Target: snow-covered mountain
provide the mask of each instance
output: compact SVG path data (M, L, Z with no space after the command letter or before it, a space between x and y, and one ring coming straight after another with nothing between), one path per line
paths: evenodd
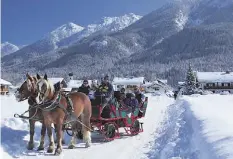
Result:
M10 56L6 57L6 59L12 60L14 61L13 64L18 64L30 59L35 58L46 55L49 52L57 52L54 50L64 47L66 47L82 39L82 38L90 36L94 34L96 35L99 34L105 34L115 32L121 30L130 25L141 18L141 16L136 15L132 13L123 16L117 17L104 17L99 23L95 24L91 24L89 25L85 28L80 26L73 23L64 24L46 35L45 35L43 39L39 40L36 42L21 49L14 54L14 59ZM57 53L54 57L59 56ZM12 65L11 61L9 65ZM3 61L5 61L4 58Z
M25 62L25 57L16 55L17 52L2 59L2 66L5 70L4 74L18 71L19 66L24 70L34 72L38 70L51 73L58 76L64 76L68 71L77 72L79 78L90 76L96 78L104 72L110 72L111 74L151 76L152 72L157 74L163 78L168 78L168 80L174 84L183 77L188 63L191 62L196 69L204 71L223 71L233 68L232 58L233 38L232 30L233 26L233 0L173 0L173 1L154 11L142 17L135 16L134 14L125 15L120 18L103 18L99 23L89 25L81 31L59 41L55 45L60 49L52 50L56 47L52 47L51 51L43 50L45 45L49 45L51 42L44 42L44 46L40 48L44 54L39 57L32 58ZM67 46L68 43L73 45L64 48L59 48L60 46ZM34 52L33 56L37 50L33 48L30 52Z
M54 49L58 49L56 48L60 47L59 42L66 38L67 38L77 33L81 32L84 28L80 26L70 22L71 23L65 24L63 25L54 30L45 37L45 39L48 41L52 41L50 42L54 43ZM67 43L62 44L65 46L66 44Z
M8 42L5 42L1 44L1 57L6 56L4 55L8 55L12 53L17 51L18 49L19 51L19 47L15 45Z
M74 34L83 30L83 27L80 26L73 23L68 23L61 26L44 36L44 38L33 43L29 45L25 46L17 51L13 54L15 62L13 63L20 63L31 58L41 56L41 55L58 48L59 47L60 47L58 43L63 39L68 37ZM6 58L12 58L11 56L7 56Z
M72 44L84 38L94 34L106 34L119 31L127 27L140 19L143 16L136 15L132 13L131 13L118 17L103 17L100 21L95 24L91 24L84 28L82 31L75 34L67 38L66 38L59 43L60 45L64 46L68 44Z

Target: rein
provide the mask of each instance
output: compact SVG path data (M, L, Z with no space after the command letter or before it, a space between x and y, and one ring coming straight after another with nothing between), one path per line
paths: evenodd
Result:
M42 121L42 120L34 118L37 114L39 108L40 109L43 111L50 111L56 108L58 103L60 102L60 95L59 97L52 101L45 102L40 104L35 103L35 104L30 106L29 109L20 115L18 114L14 114L14 117L17 118L21 118L25 119L34 120ZM31 116L30 117L24 116L25 114L31 110L33 109L36 109L35 113ZM50 105L44 108L43 107L44 105L48 105L48 104ZM58 102L57 104L57 100L58 98ZM30 98L29 98L29 99L33 100ZM55 105L56 107L53 106Z

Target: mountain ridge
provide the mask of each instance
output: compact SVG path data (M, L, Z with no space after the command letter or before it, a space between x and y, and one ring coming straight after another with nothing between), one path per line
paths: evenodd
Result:
M92 78L100 76L104 73L108 72L112 75L124 75L145 76L152 79L151 75L155 74L160 77L169 79L170 84L175 85L177 81L181 80L186 70L186 65L191 62L196 69L203 70L209 67L209 71L232 68L233 66L228 57L232 57L232 52L231 50L233 37L229 28L232 28L233 16L231 12L233 9L233 2L226 6L217 7L207 4L208 0L188 0L190 1L177 0L167 4L160 8L142 17L123 29L114 32L93 34L82 39L65 48L46 53L54 57L41 56L39 60L35 58L30 62L24 65L20 64L24 69L32 72L38 70L41 72L46 72L58 76L66 76L67 72L77 72L77 78L87 77ZM16 66L12 65L12 60L5 60L3 64L6 72L11 71L16 71ZM45 61L42 65L40 61ZM226 57L220 57L222 54ZM222 1L215 1L215 3Z

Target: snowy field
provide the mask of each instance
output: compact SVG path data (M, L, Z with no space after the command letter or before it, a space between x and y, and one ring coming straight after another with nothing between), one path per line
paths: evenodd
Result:
M175 101L171 98L166 97L168 96L163 96L151 97L149 94L149 103L146 116L143 120L144 124L144 132L136 136L131 137L127 136L123 136L119 139L115 139L114 141L110 142L104 143L101 136L97 134L92 134L92 138L93 142L91 147L86 149L81 141L76 144L76 149L71 150L67 149L67 145L71 137L66 136L66 144L63 148L63 154L58 157L48 154L44 151L36 152L36 146L34 151L29 151L26 149L27 143L29 139L28 122L20 119L13 118L13 113L21 113L27 109L27 103L19 103L15 101L13 97L1 97L1 106L2 110L1 125L1 146L2 154L4 159L8 157L16 158L60 158L65 157L70 159L73 158L86 159L99 158L106 159L104 158L119 159L126 158L130 159L141 158L147 158L153 142L156 135L156 131L159 127L160 123L163 119L164 113L168 106ZM40 125L38 122L36 129L35 140L37 145L39 144L40 132Z
M233 159L233 103L233 95L207 95L209 96L187 97L183 98L188 102L186 104L189 106L193 113L194 118L195 117L197 129L201 129L200 133L212 149L213 150L213 154L215 154L215 158Z
M67 149L67 145L71 137L65 135L66 143L63 147L63 153L59 157L49 154L44 151L37 152L36 149L32 151L27 151L26 146L29 139L28 122L20 119L13 118L13 114L23 112L27 107L27 103L19 103L15 101L13 97L1 97L1 107L2 111L1 115L1 154L3 158L71 158L90 159L94 158L111 159L171 159L233 159L233 122L231 122L233 109L233 95L197 95L180 97L177 101L164 95L158 96L147 95L149 98L149 102L146 116L143 120L144 124L144 132L136 136L131 137L127 136L123 136L119 139L109 142L103 142L100 135L92 133L92 147L85 149L82 141L78 141L75 149L71 150ZM40 124L38 123L36 127L36 132L35 136L36 146L39 144L40 132Z

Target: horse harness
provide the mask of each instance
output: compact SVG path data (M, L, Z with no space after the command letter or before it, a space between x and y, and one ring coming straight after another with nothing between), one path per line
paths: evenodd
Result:
M67 94L59 92L56 96L54 100L45 102L41 104L35 104L29 107L29 109L22 114L21 115L17 114L14 114L14 117L19 118L27 119L32 120L43 121L34 117L37 115L38 109L40 109L42 111L51 111L57 108L61 108L64 112L66 114L65 117L65 123L62 123L65 125L70 123L71 122L76 121L78 122L85 127L91 131L93 131L93 130L84 124L75 116L73 114L74 109L73 108L73 103L71 99L69 98L69 94ZM30 117L25 116L23 115L31 110L32 109L36 109L35 113ZM67 104L67 108L65 108L65 106L61 104L60 103L61 98L62 96L65 97ZM71 119L74 118L72 121L68 120L68 121L66 120L70 117Z

